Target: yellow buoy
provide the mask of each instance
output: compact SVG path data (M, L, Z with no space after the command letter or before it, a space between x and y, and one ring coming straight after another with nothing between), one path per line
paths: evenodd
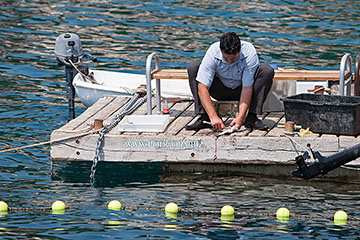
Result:
M0 201L0 212L7 212L8 210L8 206L6 202L2 201Z
M278 219L282 220L286 219L289 219L290 215L290 211L286 208L284 207L282 207L278 209L276 213L277 220Z
M234 215L234 211L235 212L233 207L229 205L226 205L222 207L221 211L221 215L224 216Z
M172 214L177 213L178 213L179 208L178 207L175 203L171 202L171 203L166 204L165 208L165 212L170 213L174 213Z
M234 221L235 219L234 215L221 215L221 221L226 223Z
M55 211L61 211L65 210L65 205L63 201L55 201L52 205L52 210Z
M108 209L119 211L121 210L122 206L120 202L116 200L113 200L109 202L108 205Z
M62 201L55 201L52 205L52 213L55 214L63 214L65 213L65 209L66 207L64 202Z
M341 210L339 211L337 211L334 215L334 224L337 225L345 225L347 222L348 217L346 212Z

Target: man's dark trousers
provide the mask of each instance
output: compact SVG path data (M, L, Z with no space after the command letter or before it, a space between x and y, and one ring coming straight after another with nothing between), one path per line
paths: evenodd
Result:
M249 108L249 112L259 115L262 114L263 105L270 90L272 85L274 74L274 70L270 65L266 64L261 64L258 68L255 74L254 78L253 91L251 103ZM223 84L216 75L209 89L210 96L215 99L221 101L239 101L241 95L242 85L234 89L228 88L225 86ZM201 62L192 62L188 67L189 83L194 98L195 110L196 115L205 113L198 94L198 83L196 80L197 73Z

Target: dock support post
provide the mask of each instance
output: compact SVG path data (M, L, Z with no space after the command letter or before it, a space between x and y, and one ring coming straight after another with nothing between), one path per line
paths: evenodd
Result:
M100 129L104 128L103 127L103 120L101 119L95 119L94 122L94 130L96 134L98 134Z

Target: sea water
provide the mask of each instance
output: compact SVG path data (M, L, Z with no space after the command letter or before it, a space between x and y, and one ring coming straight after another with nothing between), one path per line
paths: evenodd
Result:
M331 1L287 1L283 0L225 1L212 0L208 1L107 1L103 0L85 1L71 1L3 0L0 4L0 148L5 149L23 146L48 140L52 131L65 124L67 120L67 104L64 68L57 66L54 54L55 38L62 33L71 32L80 35L84 52L91 53L99 59L97 63L86 62L91 68L138 73L144 73L146 56L153 52L159 52L162 68L184 68L192 61L200 60L209 45L227 31L236 31L241 39L254 43L262 63L273 64L284 68L338 70L341 57L348 52L354 57L360 53L360 2L355 0ZM238 176L162 176L160 164L136 164L100 163L97 172L97 185L93 188L89 182L91 163L55 163L55 174L51 177L49 145L36 147L0 154L0 199L17 211L0 214L0 238L5 239L357 239L359 234L359 213L360 187L354 184L317 182L300 180L272 179ZM217 212L225 205L232 205L238 213L232 221L222 220ZM337 210L345 210L352 219L344 225L335 225L331 218ZM169 202L175 202L184 211L175 216L166 216L161 209ZM54 214L48 209L55 200L63 200L69 208L63 214ZM289 221L279 221L273 215L279 207L287 207L291 213ZM119 200L126 209L120 212L106 209L109 200ZM77 99L75 111L78 116L85 108Z

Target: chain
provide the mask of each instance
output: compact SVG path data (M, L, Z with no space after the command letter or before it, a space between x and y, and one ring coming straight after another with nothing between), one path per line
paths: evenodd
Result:
M98 162L103 144L104 136L109 132L121 121L124 116L130 114L134 111L144 103L145 103L147 99L146 96L142 97L140 101L136 101L139 99L143 92L143 90L138 90L130 100L119 113L115 115L110 124L106 127L99 131L99 135L98 137L97 144L94 157L93 162L91 169L90 179L93 187L94 185L95 187L95 176Z

